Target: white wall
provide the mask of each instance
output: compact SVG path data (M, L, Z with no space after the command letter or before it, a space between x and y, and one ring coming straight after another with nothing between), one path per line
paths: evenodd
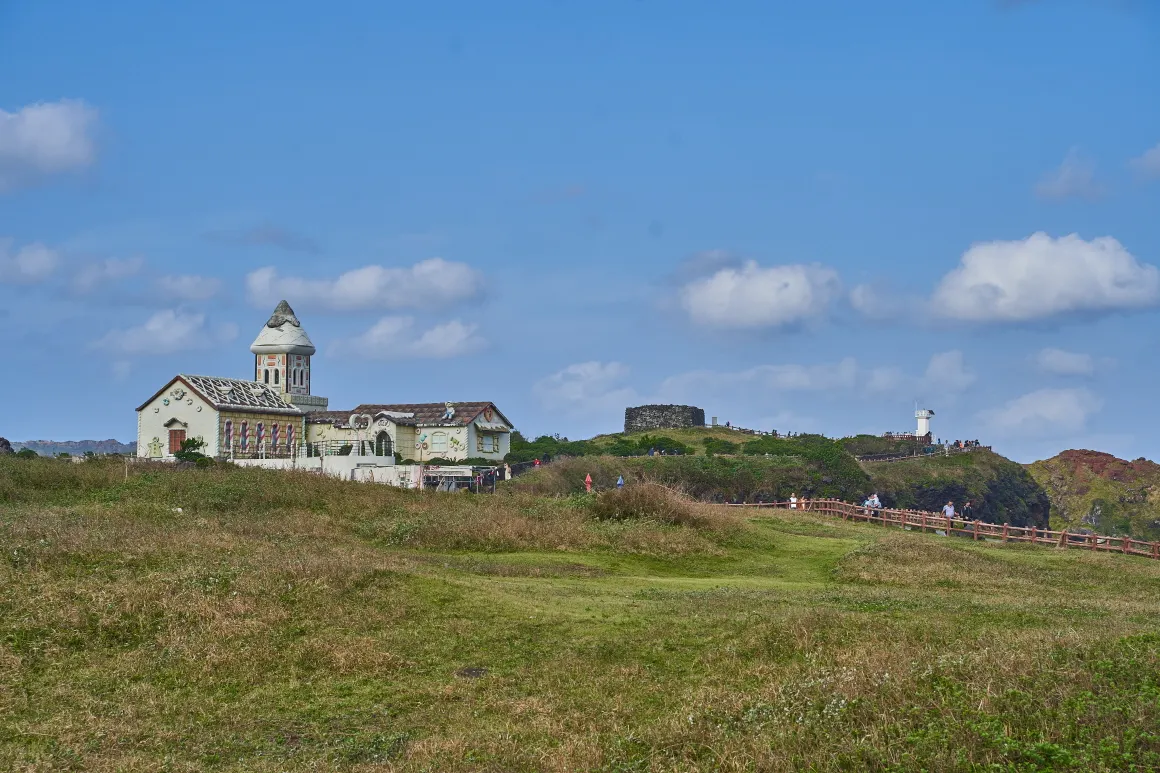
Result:
M172 428L185 430L187 439L200 438L206 442L206 446L201 452L212 457L219 454L218 412L181 382L176 382L138 412L138 440L137 456L149 457L149 446L154 437L161 442L162 457L170 456L168 447L169 429L165 424L175 418L189 426L176 426ZM180 399L173 393L178 390L185 392Z
M231 462L239 466L281 470L301 470L314 472L341 479L383 483L414 489L418 480L418 465L394 465L389 457L349 456L324 456L277 459L236 459Z

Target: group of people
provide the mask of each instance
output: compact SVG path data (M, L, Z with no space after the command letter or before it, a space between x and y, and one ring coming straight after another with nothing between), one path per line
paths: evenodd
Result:
M942 508L942 513L947 520L949 525L953 525L954 521L969 522L975 520L971 501L967 500L960 511L956 512L955 506L953 500L949 500Z
M977 440L964 440L946 441L945 445L951 447L958 449L963 449L980 447L980 442ZM940 439L938 445L944 445Z

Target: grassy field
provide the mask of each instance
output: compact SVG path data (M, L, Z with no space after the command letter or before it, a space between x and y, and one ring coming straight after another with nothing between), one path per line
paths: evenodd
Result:
M1160 562L1015 545L986 545L783 513L751 520L650 489L568 498L426 494L254 470L124 468L117 464L0 459L0 769L114 771L698 771L958 771L1140 771L1160 769Z

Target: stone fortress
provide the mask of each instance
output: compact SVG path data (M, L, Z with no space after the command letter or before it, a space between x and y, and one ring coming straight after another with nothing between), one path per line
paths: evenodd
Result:
M705 410L694 406L680 405L644 405L625 409L624 433L631 433L665 429L705 427Z

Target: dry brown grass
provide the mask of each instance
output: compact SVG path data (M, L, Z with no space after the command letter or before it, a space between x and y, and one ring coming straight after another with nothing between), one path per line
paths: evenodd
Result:
M1160 564L1118 556L979 544L782 513L754 526L667 492L604 500L631 514L598 518L599 498L557 499L410 494L373 486L303 479L304 502L282 494L287 477L213 470L117 480L89 472L68 497L25 492L0 508L0 769L115 771L452 771L1129 770L1156 769L1159 762ZM488 671L477 680L458 675L477 666Z

